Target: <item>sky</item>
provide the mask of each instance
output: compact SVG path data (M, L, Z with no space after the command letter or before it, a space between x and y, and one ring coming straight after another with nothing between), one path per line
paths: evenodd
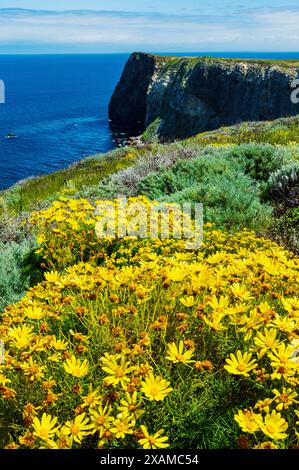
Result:
M0 0L0 53L13 53L118 52L146 51L151 52L235 52L245 51L264 52L299 51L299 9L298 0L165 0L42 0Z

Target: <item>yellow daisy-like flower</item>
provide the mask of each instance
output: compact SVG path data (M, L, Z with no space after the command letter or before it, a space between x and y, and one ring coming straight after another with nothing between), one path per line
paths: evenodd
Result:
M169 387L170 383L161 377L160 376L156 377L151 373L142 383L142 387L141 389L145 396L149 399L153 401L162 401L173 389Z
M0 384L1 386L5 386L6 384L11 383L11 380L7 378L6 378L4 374L0 372Z
M293 318L299 317L299 299L295 298L285 299L282 298L281 300L285 310L287 311L290 317L295 317Z
M33 328L30 326L25 325L21 325L10 329L8 332L8 336L13 346L14 346L18 349L25 349L29 347L32 340L34 336L33 332Z
M294 348L290 345L285 345L283 342L278 348L271 353L270 352L268 357L271 361L271 365L274 371L271 375L272 379L277 379L286 378L291 376L295 374L296 364L294 361Z
M240 410L237 412L239 413L234 416L235 421L238 423L241 428L243 432L252 433L253 433L257 432L260 428L260 424L262 420L262 416L259 414L257 414L250 410L245 410L244 412Z
M273 400L274 399L266 398L264 400L260 400L255 404L254 408L260 411L262 411L266 413L269 413L270 409L271 404L272 406Z
M54 354L50 354L48 357L48 359L49 361L58 363L61 362L62 358L62 354L59 352L55 352Z
M137 393L136 391L131 394L127 392L125 394L125 398L121 399L120 404L118 408L122 414L127 414L136 420L145 413L144 412L141 408L142 405L140 399L139 401Z
M194 306L196 301L194 297L195 296L186 296L188 297L184 297L180 298L180 301L185 307L190 308Z
M55 336L55 339L54 337L49 345L57 351L62 351L66 349L67 349L68 345L66 341L62 339L57 339Z
M93 433L109 428L110 424L113 419L110 415L112 410L110 406L109 405L105 405L104 407L101 405L94 409L90 409L91 418L92 432Z
M244 340L248 342L251 338L254 332L262 327L263 323L263 319L259 311L256 308L251 311L249 315L244 315L242 318L242 324L243 326L238 330L243 333L244 333Z
M67 359L63 365L65 371L75 377L80 378L86 376L88 373L89 367L88 362L86 359L81 362L81 360L76 358L75 356L70 357L72 358Z
M281 417L281 414L276 412L276 410L272 410L271 414L267 414L264 418L264 420L261 424L260 428L263 432L265 434L271 438L276 440L279 439L285 439L288 435L284 432L288 429L288 424L285 419Z
M281 316L277 314L274 319L269 325L279 329L281 331L288 334L293 332L296 328L296 322L291 318L287 316Z
M91 425L88 418L86 418L86 413L82 413L75 418L75 419L71 421L67 421L62 428L63 433L70 438L71 442L75 441L79 444L81 444L82 440L91 433Z
M120 362L118 362L120 356L114 357L116 356L106 355L100 359L103 364L102 368L108 375L104 380L107 385L111 385L115 386L119 384L124 388L126 388L126 384L130 381L129 374L135 370L135 366L130 366L130 362L126 360L125 356L123 354L120 358Z
M25 312L26 317L32 320L40 320L45 317L45 313L41 307L34 305L31 306L24 309L24 314Z
M257 333L254 339L254 342L258 351L260 355L264 355L268 350L270 350L274 349L279 346L279 341L277 338L277 330L273 328L267 329L269 328L265 328L262 332L257 332Z
M177 346L174 342L167 345L167 354L166 358L174 363L178 363L180 362L184 364L195 362L192 358L194 354L194 350L192 349L184 351L184 344L183 340L180 340L178 348Z
M170 280L173 282L179 282L183 281L186 276L186 271L185 271L180 267L175 267L173 268L167 272L167 276L169 280Z
M96 446L100 449L103 449L105 445L114 439L114 435L112 433L109 429L104 429L104 428L100 430L98 434L99 441L98 442L98 446Z
M82 403L81 407L86 408L92 408L96 407L100 403L102 399L100 395L98 390L92 390L92 388L90 388L88 395L82 397L83 402Z
M228 314L229 302L229 298L226 296L220 296L219 300L215 295L214 295L210 301L206 304L209 306L213 309L213 311L219 313L217 314L221 314L225 315L227 312Z
M247 287L238 283L232 284L231 291L234 296L235 297L242 301L247 302L253 299L253 298L252 294L248 291Z
M152 435L150 435L148 431L144 425L142 425L141 428L144 437L138 440L139 444L144 448L142 449L162 449L170 447L168 446L170 445L166 442L168 441L168 437L161 435L164 433L164 429L159 430L159 431Z
M79 415L72 421L67 421L63 427L63 431L65 435L70 437L71 441L74 441L79 444L81 443L83 439L91 433L90 431L92 427L90 423L88 418L86 418L86 415L87 414L83 413Z
M295 399L298 397L297 391L296 393L292 388L286 389L284 386L281 393L276 389L272 390L275 396L274 400L277 404L276 409L278 411L282 411L283 409L287 409L293 404L298 403L298 400Z
M33 430L34 428L33 434L37 437L45 441L52 439L54 435L55 435L59 428L60 427L56 426L57 422L57 417L52 417L52 416L45 413L43 413L41 420L39 418L35 417L33 419Z
M210 316L204 316L202 317L205 323L211 328L216 331L219 331L227 329L226 328L221 322L225 316L226 315L220 312L215 311L211 314L208 315Z
M255 359L251 359L253 354L246 352L242 353L241 351L237 351L236 355L230 353L230 358L226 359L226 363L228 364L223 367L231 374L238 375L249 376L249 372L256 368L257 366Z
M51 271L53 272L46 272L44 276L46 281L50 283L55 283L59 281L60 280L60 276L59 272L55 271Z
M45 234L40 234L38 235L37 236L37 241L39 245L43 244L45 242L46 238L44 235Z
M128 434L133 434L133 430L135 423L136 422L132 421L130 416L128 415L123 414L118 417L118 418L114 419L112 426L109 430L110 430L110 432L114 434L117 439L123 439Z
M273 443L274 442L269 441L265 441L265 442L259 444L253 447L255 449L260 449L267 450L278 449L278 446Z
M35 363L32 357L30 357L29 361L23 364L22 367L23 372L24 370L24 375L28 377L31 382L42 379L44 376L44 371L46 368L46 366L42 366L36 362Z

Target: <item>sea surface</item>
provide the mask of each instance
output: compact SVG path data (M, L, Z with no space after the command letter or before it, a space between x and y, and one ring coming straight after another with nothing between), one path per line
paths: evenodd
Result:
M0 55L0 80L5 81L6 93L6 103L0 105L0 189L4 189L25 178L52 172L65 167L89 155L105 152L116 146L116 139L109 128L108 117L108 104L112 93L118 81L129 54L84 54L80 55ZM179 55L255 58L288 59L299 59L299 53L196 53L172 54ZM7 134L14 134L16 138L8 139Z

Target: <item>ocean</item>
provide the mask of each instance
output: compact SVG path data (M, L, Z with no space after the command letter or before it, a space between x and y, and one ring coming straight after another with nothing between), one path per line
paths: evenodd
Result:
M108 104L112 93L118 81L129 54L88 54L84 55L0 55L0 80L4 80L6 100L5 104L0 104L0 189L4 189L25 178L52 172L65 167L89 155L108 151L116 146L116 140L108 125ZM181 55L254 58L289 59L299 59L299 53L191 53L174 53L170 55ZM17 138L7 139L7 134L13 134Z

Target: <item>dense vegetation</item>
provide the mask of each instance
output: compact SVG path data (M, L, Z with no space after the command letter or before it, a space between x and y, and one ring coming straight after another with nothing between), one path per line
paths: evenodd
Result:
M299 118L289 118L267 123L249 123L200 135L186 141L163 144L158 143L152 128L144 137L142 147L118 149L106 155L89 158L66 170L23 182L2 193L0 198L0 307L2 314L0 337L6 348L5 362L0 368L0 447L17 448L135 447L227 448L244 447L267 448L290 448L298 445L298 412L296 408L299 371L297 358L299 322L298 278L299 272ZM153 201L172 203L200 202L204 204L205 227L203 244L199 250L187 250L183 240L96 239L95 225L99 217L94 211L98 200L110 200L115 206L120 195L148 205Z

